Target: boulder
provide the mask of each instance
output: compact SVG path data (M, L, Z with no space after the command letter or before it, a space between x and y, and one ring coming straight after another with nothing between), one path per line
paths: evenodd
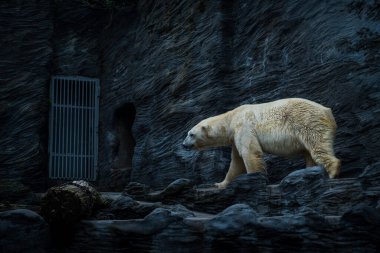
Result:
M49 252L49 226L40 215L32 211L25 209L17 209L8 211L0 212L0 248L2 252L21 252L42 253Z

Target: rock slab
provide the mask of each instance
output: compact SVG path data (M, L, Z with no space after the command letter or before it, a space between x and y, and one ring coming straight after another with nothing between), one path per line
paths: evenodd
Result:
M23 252L42 253L49 252L49 226L41 216L34 212L26 209L19 209L15 210L0 212L0 252Z
M132 197L138 200L149 201L159 201L168 204L181 204L193 210L210 213L217 213L222 211L229 206L235 204L244 203L250 206L259 214L269 216L277 215L294 214L306 208L314 210L324 215L341 215L356 205L361 203L376 207L380 197L380 190L378 186L380 181L379 172L379 162L366 167L359 178L328 179L325 170L320 167L313 167L295 171L287 176L277 185L269 185L266 177L260 173L245 174L240 176L228 185L226 189L220 190L212 187L204 188L194 186L190 189L191 181L186 179L176 180L166 188L160 191L147 191L147 186L140 185L145 191L136 191L136 184L132 183L127 186L123 193Z

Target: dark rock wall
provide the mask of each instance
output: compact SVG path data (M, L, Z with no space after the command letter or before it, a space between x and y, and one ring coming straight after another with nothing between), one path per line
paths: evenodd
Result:
M53 26L51 20L50 1L22 0L20 1L0 1L0 131L0 178L20 180L36 189L42 189L47 177L47 145L48 117L49 67L52 51L51 39L53 35Z
M150 1L131 1L129 7L122 10L109 10L89 8L79 1L33 1L0 2L0 57L0 122L0 177L18 179L35 188L42 187L47 177L47 153L49 90L50 75L79 75L101 78L101 89L99 167L99 185L104 189L114 185L121 187L134 180L156 188L162 188L177 178L188 178L199 184L222 180L227 169L230 157L229 148L220 148L199 152L184 151L180 146L188 130L201 119L224 112L245 103L258 103L286 97L304 97L331 107L338 123L336 150L337 156L342 159L342 176L351 177L359 175L365 166L376 162L379 148L380 108L380 60L379 49L380 17L378 1L250 1ZM116 168L120 135L115 112L132 104L136 113L133 124L126 125L128 139L121 141L130 149L134 145L132 165L128 162L126 168ZM303 160L293 161L267 156L270 183L277 182L292 170L304 167ZM127 112L126 117L133 117Z
M54 33L52 38L52 42L54 50L53 54L51 74L56 75L83 76L98 78L101 76L101 50L99 44L100 37L102 32L105 27L105 21L108 13L104 11L89 8L79 1L72 0L70 1L54 1L52 10L54 29Z
M342 176L356 176L368 164L372 163L378 159L375 150L379 148L379 130L380 124L378 120L379 112L380 48L379 3L365 3L361 1L283 1L240 1L235 6L235 27L232 83L240 91L235 103L262 102L287 97L301 97L310 99L332 108L338 125L338 130L335 145L337 155L342 161ZM293 167L274 159L270 164L275 170L276 176L281 175L280 171Z
M113 164L112 144L118 133L111 125L113 112L124 103L129 102L135 105L137 113L133 128L136 143L132 169L127 178L159 188L176 178L183 177L191 178L198 183L214 182L222 179L228 167L229 149L216 149L199 152L188 152L181 149L180 144L191 126L206 117L220 113L246 103L259 103L287 97L301 97L310 99L332 108L338 124L338 130L335 146L337 155L342 161L342 176L349 177L357 176L366 165L376 161L379 147L379 125L380 100L379 11L378 2L346 1L293 1L201 1L197 2L175 1L167 2L139 1L133 15L116 14L104 44L104 64L102 134L101 172L106 176ZM305 164L300 160L289 160L268 156L267 163L271 182L277 182L292 170L302 168ZM110 177L100 176L106 186Z
M193 153L181 149L182 140L191 126L205 117L220 113L231 106L230 85L223 80L221 63L224 59L225 50L222 43L224 39L223 26L224 17L223 2L215 1L207 2L169 1L139 1L133 16L125 17L124 12L114 16L113 25L106 38L113 38L104 40L104 76L101 106L104 113L101 117L102 130L101 159L101 173L100 180L108 180L107 171L112 165L112 141L118 133L112 126L114 111L125 103L133 103L136 108L136 117L133 126L133 133L136 141L131 176L134 181L146 182L155 187L161 187L180 177L188 177L200 182L222 179L224 171L228 164L229 154L222 149Z
M80 75L92 77L99 77L101 72L101 51L98 46L99 42L100 31L105 28L104 20L108 13L104 11L90 9L77 1L1 1L0 6L0 39L1 43L0 56L0 120L1 124L0 133L0 178L19 180L36 190L41 191L46 187L48 175L48 137L49 91L51 75Z

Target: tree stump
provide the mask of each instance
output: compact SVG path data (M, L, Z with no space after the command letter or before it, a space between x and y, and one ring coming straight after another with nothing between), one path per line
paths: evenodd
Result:
M48 190L45 196L42 200L41 207L41 214L50 225L66 226L73 225L82 219L90 217L96 209L100 207L103 203L101 196L87 181L74 181L62 185L53 187Z

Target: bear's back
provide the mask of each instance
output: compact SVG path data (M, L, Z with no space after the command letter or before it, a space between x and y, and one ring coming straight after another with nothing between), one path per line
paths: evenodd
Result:
M299 140L304 135L306 136L318 129L334 128L335 122L330 109L319 104L305 99L295 98L289 98L261 104L244 105L236 108L233 114L233 121L231 125L234 128L240 125L248 126L251 132L255 134L264 152L278 155L287 156L303 152L304 147Z
M289 98L287 99L282 99L271 102L258 104L247 104L240 106L228 113L232 116L232 120L235 124L248 123L269 125L273 128L282 127L285 125L293 125L297 127L305 126L312 127L313 123L320 124L317 119L324 119L325 121L329 121L328 125L334 125L335 121L330 109L310 100L299 98Z
M320 108L318 109L323 110L330 109L322 105L307 99L301 98L287 98L285 99L281 99L270 102L258 104L251 104L253 105L262 107L266 108L270 109L268 108L284 107L284 106L289 108L292 107L303 105L308 105L308 108L314 107L316 108Z

